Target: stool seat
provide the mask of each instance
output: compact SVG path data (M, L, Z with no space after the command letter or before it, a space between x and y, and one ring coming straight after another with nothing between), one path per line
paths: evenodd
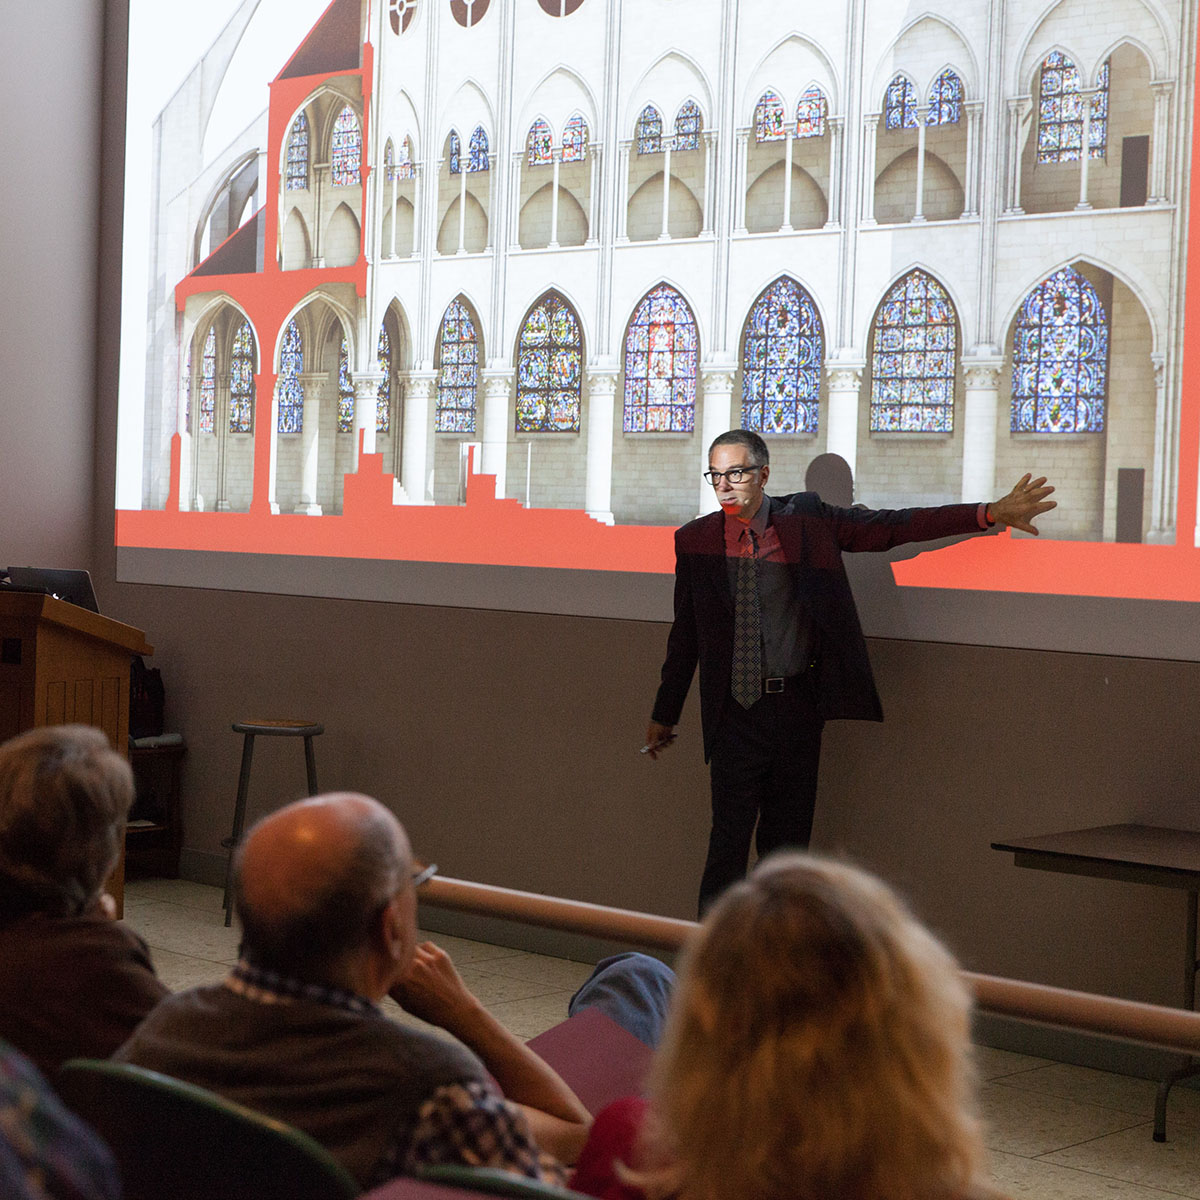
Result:
M261 736L303 737L308 795L316 795L318 790L313 739L324 732L323 724L305 719L277 718L250 718L232 723L232 730L243 735L243 752L231 836L222 840L222 846L230 850L226 873L224 900L225 926L231 925L232 909L232 872L234 852L241 839L244 824L251 765L255 738Z
M252 719L235 722L231 727L234 732L262 736L315 736L323 733L324 729L322 724L301 719Z

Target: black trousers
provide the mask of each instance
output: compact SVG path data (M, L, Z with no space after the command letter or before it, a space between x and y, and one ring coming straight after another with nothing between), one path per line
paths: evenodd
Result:
M783 846L807 848L813 823L823 722L815 703L812 673L788 679L782 693L765 693L747 710L730 697L711 754L712 827L699 896L700 917L723 890L745 876L751 840L757 823L756 850L759 858Z

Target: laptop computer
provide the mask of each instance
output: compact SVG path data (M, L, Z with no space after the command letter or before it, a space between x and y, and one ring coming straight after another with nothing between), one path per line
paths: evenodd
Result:
M38 593L50 596L98 613L98 606L89 571L83 570L57 569L24 567L8 567L0 571L0 590Z

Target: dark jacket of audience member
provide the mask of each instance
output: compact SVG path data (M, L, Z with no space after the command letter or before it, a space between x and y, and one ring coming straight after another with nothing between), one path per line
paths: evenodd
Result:
M168 991L154 974L145 943L112 917L112 902L102 888L118 860L125 820L134 796L131 770L98 729L70 724L36 729L0 745L0 1036L22 1051L48 1076L72 1056L108 1057Z

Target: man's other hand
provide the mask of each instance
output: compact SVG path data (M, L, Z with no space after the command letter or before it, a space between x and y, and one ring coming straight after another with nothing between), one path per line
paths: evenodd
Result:
M1034 518L1056 507L1056 502L1045 498L1056 490L1047 484L1045 476L1034 480L1027 472L1007 495L987 506L988 519L996 523L1012 527L1037 536L1040 532L1033 524Z
M669 747L676 737L673 726L661 724L652 720L648 725L643 750L651 759L655 759L659 754Z

